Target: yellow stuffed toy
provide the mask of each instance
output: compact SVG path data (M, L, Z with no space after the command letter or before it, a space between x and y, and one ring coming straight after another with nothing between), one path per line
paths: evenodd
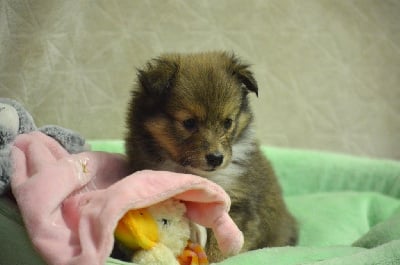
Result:
M114 233L117 240L125 246L133 251L132 262L142 265L146 264L159 265L207 265L208 261L205 253L200 244L190 242L190 222L184 215L186 211L185 205L178 200L170 199L143 209L137 209L128 211L119 221Z

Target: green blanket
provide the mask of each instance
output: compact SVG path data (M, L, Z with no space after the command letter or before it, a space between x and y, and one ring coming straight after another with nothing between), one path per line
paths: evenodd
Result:
M284 191L285 199L291 211L299 221L300 227L300 238L299 245L295 247L269 248L244 253L228 259L218 264L225 265L270 264L278 265L291 264L400 264L400 162L362 158L336 154L279 148L265 147L264 151L273 164ZM1 217L1 215L8 211L4 201L0 203L0 244L3 250L17 247L23 247L28 255L33 252L26 247L27 241L20 228L14 231L10 228L13 220L19 219L13 214L13 219ZM123 146L122 141L91 141L92 149L114 152L123 152ZM24 259L17 259L16 255L6 255L0 251L0 264L23 264L18 262L29 260L29 257ZM3 239L8 234L14 237L10 240L15 246L9 243L6 247ZM107 264L128 264L110 258ZM30 261L28 264L41 264Z

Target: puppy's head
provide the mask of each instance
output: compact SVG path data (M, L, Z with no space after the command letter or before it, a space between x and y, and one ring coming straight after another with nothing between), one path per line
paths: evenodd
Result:
M167 54L149 62L146 67L138 72L138 87L134 93L132 103L131 118L128 117L128 126L133 134L143 129L143 148L162 155L164 159L169 159L195 173L204 173L226 167L231 162L232 154L232 147L242 136L252 119L247 97L249 92L259 93L257 84L247 65L241 63L239 59L232 54L220 52L209 52L211 53L187 54Z

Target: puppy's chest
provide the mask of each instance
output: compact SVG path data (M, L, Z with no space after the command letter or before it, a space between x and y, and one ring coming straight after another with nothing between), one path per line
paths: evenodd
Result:
M258 147L250 137L236 143L232 147L232 158L230 163L224 168L215 171L209 172L199 171L199 170L183 167L180 165L169 159L159 164L156 170L161 170L198 175L208 179L216 183L222 187L227 191L235 188L241 184L241 177L248 171L247 167L252 164L248 161L251 159L251 153L255 151Z
M242 175L245 169L239 165L237 165L230 163L226 168L218 170L214 172L198 172L194 170L193 171L183 167L177 164L171 160L166 160L155 169L157 170L168 171L180 173L191 174L197 175L208 179L216 183L222 187L226 190L230 190L232 187L236 186L240 176Z
M242 167L231 163L232 164L228 165L225 169L220 170L209 176L207 178L224 188L225 191L229 191L240 185L240 180L241 175L245 172L245 168Z

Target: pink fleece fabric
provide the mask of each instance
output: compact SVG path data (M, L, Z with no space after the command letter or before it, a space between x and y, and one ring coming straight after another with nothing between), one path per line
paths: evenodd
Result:
M171 198L182 200L187 205L187 215L192 221L212 229L215 234L221 250L225 255L232 255L239 252L243 243L243 236L228 214L230 203L229 197L220 186L203 178L193 175L149 170L128 174L125 158L121 155L101 152L87 152L74 155L70 155L53 139L39 132L19 135L15 141L12 153L15 171L11 181L12 190L21 211L26 228L34 246L48 264L104 264L112 249L114 241L113 233L118 221L127 210L146 207Z

